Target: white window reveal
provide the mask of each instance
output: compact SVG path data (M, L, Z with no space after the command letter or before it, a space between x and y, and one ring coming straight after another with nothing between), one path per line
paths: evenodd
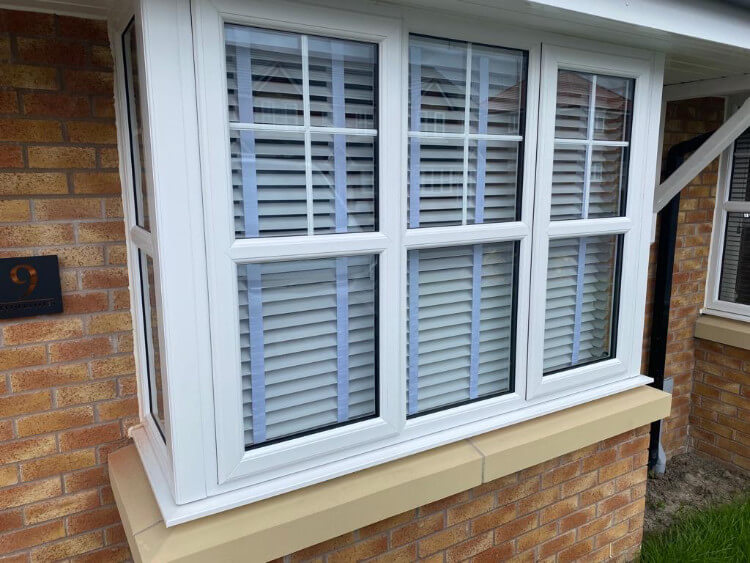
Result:
M738 137L730 148L722 155L720 176L714 220L711 254L707 291L706 307L709 312L732 317L742 320L750 320L750 129Z

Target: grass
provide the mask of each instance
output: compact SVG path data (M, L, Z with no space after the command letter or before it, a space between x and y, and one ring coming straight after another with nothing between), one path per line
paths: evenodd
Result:
M732 563L736 562L743 563L750 562L750 496L728 504L698 512L690 512L683 515L667 530L661 533L647 535L643 541L639 563L669 563L673 562L686 563Z

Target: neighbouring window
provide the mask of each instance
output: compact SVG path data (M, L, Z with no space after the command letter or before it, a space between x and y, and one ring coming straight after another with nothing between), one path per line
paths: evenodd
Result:
M723 155L721 182L717 191L717 205L715 215L712 245L712 272L709 276L707 308L714 311L746 317L750 317L750 129L737 138L730 150Z

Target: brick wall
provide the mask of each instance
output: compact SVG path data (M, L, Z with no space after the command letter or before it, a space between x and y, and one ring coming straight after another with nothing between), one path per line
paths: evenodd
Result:
M402 562L419 560L434 563L470 560L474 562L519 561L601 561L611 558L616 561L630 561L640 547L645 499L647 471L648 425L544 463L297 552L277 561L287 563L306 561L333 563L365 560L371 562Z
M750 351L704 340L696 339L696 361L692 401L690 434L692 445L696 450L746 470L750 471Z
M0 322L0 561L118 561L130 557L107 479L106 454L124 444L126 428L136 420L137 413L124 236L114 121L112 64L105 23L52 15L0 10L0 256L57 254L60 259L65 314Z
M718 173L718 158L704 169L681 193L676 244L665 373L665 377L673 377L674 385L671 416L663 423L663 443L668 456L687 452L691 393L695 354L694 324L704 301L705 287ZM722 124L724 115L724 100L720 98L703 98L667 104L663 156L674 145L702 133L714 130ZM648 350L656 259L656 243L651 249L644 343L643 368L647 374Z

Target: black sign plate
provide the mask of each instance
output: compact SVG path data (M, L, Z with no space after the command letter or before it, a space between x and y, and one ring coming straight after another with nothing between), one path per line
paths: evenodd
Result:
M45 256L9 258L0 259L0 318L14 318L63 312L58 260L57 255Z

